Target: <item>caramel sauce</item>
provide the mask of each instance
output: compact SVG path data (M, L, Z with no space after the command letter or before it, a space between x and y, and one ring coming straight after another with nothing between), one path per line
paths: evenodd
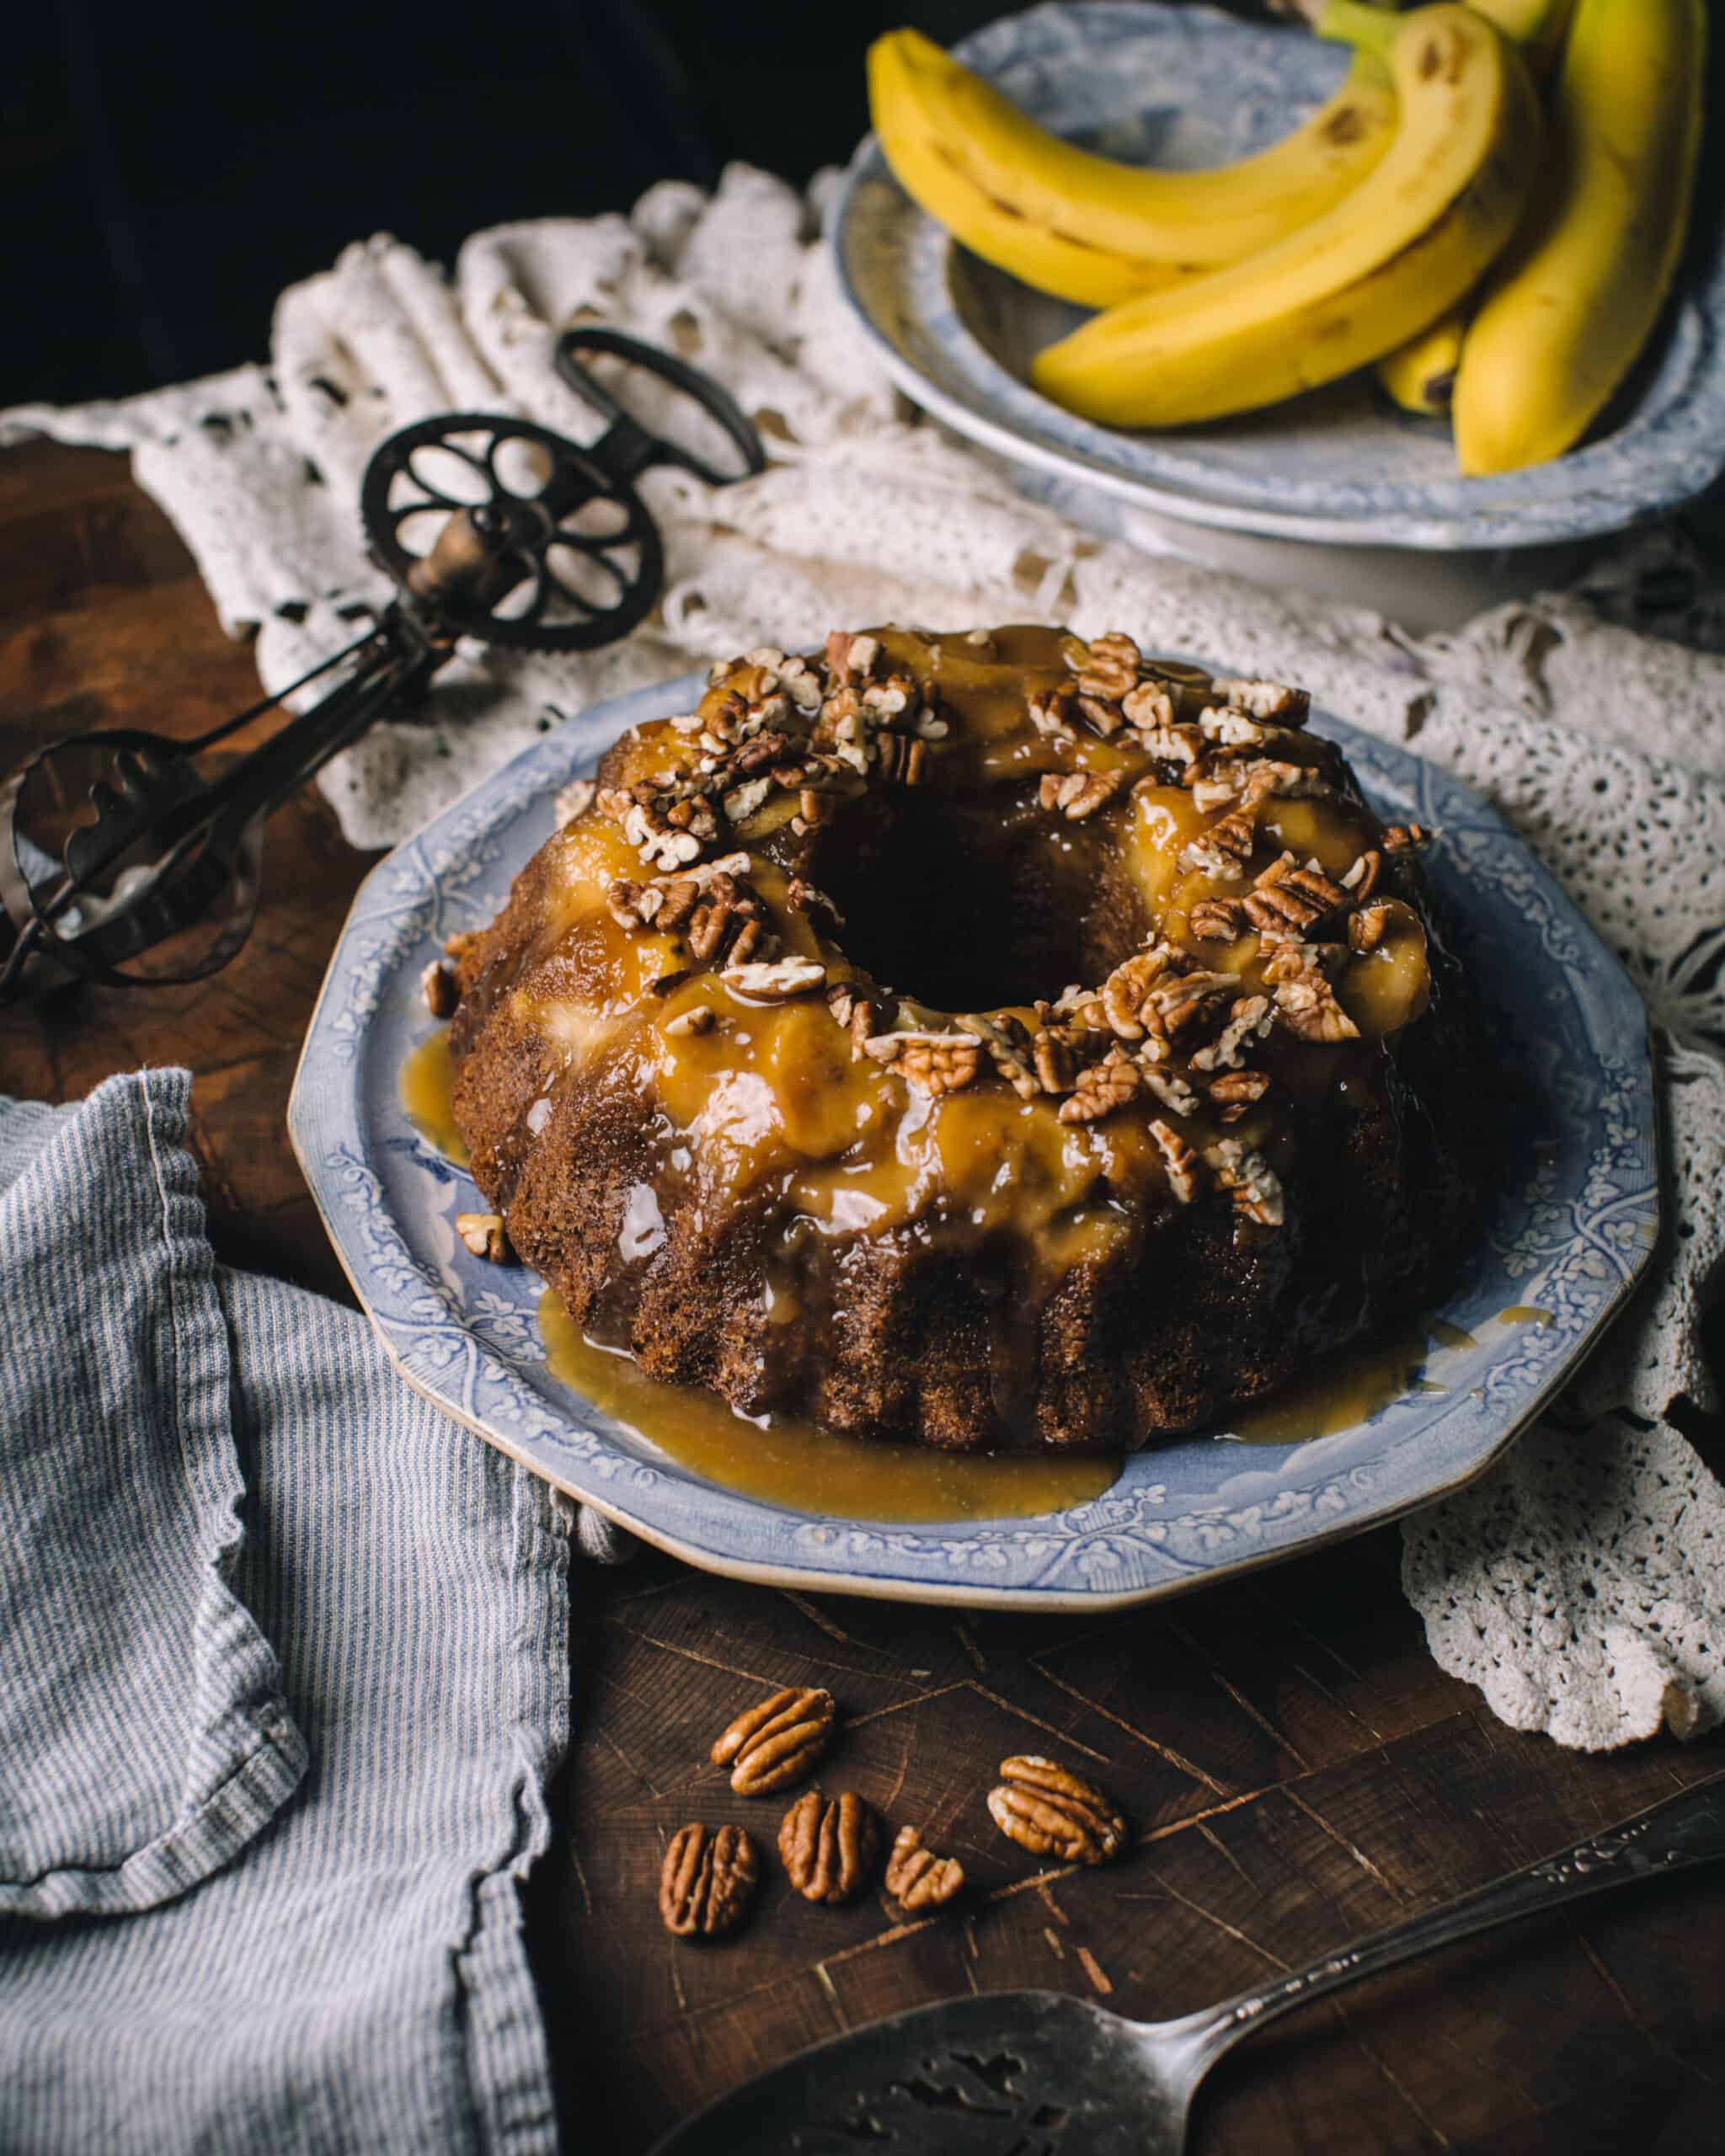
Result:
M1498 1313L1497 1322L1509 1325L1530 1324L1542 1329L1554 1323L1554 1314L1547 1309L1531 1305L1511 1305Z
M447 1030L444 1027L417 1044L404 1060L398 1079L399 1097L407 1117L424 1139L457 1166L466 1167L470 1161L467 1145L454 1122L451 1102L454 1074L449 1050Z
M1357 1342L1316 1359L1307 1376L1262 1404L1239 1413L1232 1420L1226 1435L1242 1444L1286 1446L1336 1433L1367 1420L1419 1386L1429 1350L1428 1321L1418 1319L1400 1322L1363 1342Z
M1067 1459L1040 1454L965 1455L839 1436L807 1422L784 1417L743 1418L703 1390L661 1384L646 1375L628 1354L595 1346L571 1321L554 1291L546 1290L538 1308L552 1374L686 1468L737 1493L814 1516L903 1522L957 1521L1040 1515L1081 1505L1102 1495L1119 1477L1120 1460L1092 1456Z

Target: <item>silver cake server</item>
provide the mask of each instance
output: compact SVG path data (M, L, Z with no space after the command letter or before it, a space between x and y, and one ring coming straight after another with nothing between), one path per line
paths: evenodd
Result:
M1429 1912L1373 1934L1306 1968L1173 2021L1136 2024L1077 1997L1032 1991L968 1996L889 2017L802 2052L707 2105L656 2144L652 2156L1180 2156L1193 2096L1207 2072L1235 2043L1285 2012L1429 1951L1629 1881L1673 1873L1725 1855L1725 1774L1624 1823Z

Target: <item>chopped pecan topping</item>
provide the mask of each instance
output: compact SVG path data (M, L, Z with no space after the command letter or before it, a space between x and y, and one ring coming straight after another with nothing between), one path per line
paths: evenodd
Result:
M836 1732L836 1706L832 1694L824 1689L785 1688L740 1714L713 1744L710 1756L714 1764L731 1766L730 1784L738 1795L748 1796L770 1794L807 1777L830 1746Z
M558 790L553 799L553 814L559 828L585 813L593 806L598 791L596 781L590 777L573 779Z
M1113 1032L1127 1041L1142 1040L1147 1032L1163 1030L1151 1000L1153 990L1169 971L1183 964L1182 955L1165 942L1136 953L1118 965L1101 986L1102 1009Z
M911 787L924 783L929 750L922 739L883 732L877 739L876 750L881 776L889 782Z
M1278 950L1265 969L1265 978L1274 982L1277 1016L1285 1028L1303 1040L1333 1043L1359 1037L1358 1027L1337 1001L1322 960L1311 947Z
M771 774L763 774L746 780L724 793L722 803L727 819L734 825L740 825L756 814L773 792L775 782Z
M1144 1084L1166 1107L1174 1113L1184 1116L1195 1113L1200 1105L1199 1097L1191 1086L1179 1075L1147 1059L1140 1059L1140 1067Z
M1086 1123L1098 1120L1130 1102L1137 1095L1142 1081L1139 1067L1117 1043L1102 1060L1081 1072L1075 1090L1062 1102L1057 1114L1061 1123Z
M1270 999L1262 995L1237 999L1231 1006L1228 1020L1215 1041L1194 1053L1190 1059L1195 1069L1210 1072L1238 1066L1242 1059L1241 1049L1250 1038L1267 1035L1274 1021L1274 1009Z
M1093 732L1103 739L1108 739L1121 729L1124 723L1119 707L1099 696L1085 693L1081 691L1076 698L1076 707Z
M1175 728L1177 716L1176 701L1166 686L1157 680L1146 680L1124 695L1121 700L1122 715L1131 727L1145 736ZM1178 758L1183 761L1191 760L1190 756ZM1199 753L1194 744L1192 754Z
M1386 933L1391 916L1386 905L1381 902L1359 909L1350 916L1348 924L1348 942L1354 951L1366 953L1376 948Z
M1204 739L1229 748L1260 745L1270 738L1265 727L1241 711L1207 705L1199 713L1198 725Z
M855 982L847 981L836 984L828 990L826 1001L837 1022L849 1030L854 1054L862 1052L868 1039L888 1031L895 1014L892 1000L874 989L859 989Z
M1157 761L1175 766L1183 776L1191 771L1203 752L1202 739L1194 726L1183 724L1146 728L1138 736L1140 746Z
M1082 664L1076 670L1076 686L1081 696L1107 700L1117 705L1138 683L1142 657L1135 640L1120 632L1108 632L1091 642L1085 650Z
M1256 844L1257 808L1264 793L1261 782L1247 785L1236 806L1199 836L1187 842L1177 863L1183 871L1199 871L1221 882L1240 881Z
M419 976L420 992L429 1013L436 1020L446 1020L453 1015L459 1001L459 990L455 969L444 960L433 960L425 966Z
M469 1253L498 1265L512 1262L513 1252L506 1238L503 1219L496 1213L461 1212L455 1216L455 1230Z
M1226 1123L1236 1121L1247 1113L1250 1107L1267 1094L1271 1082L1268 1074L1259 1071L1243 1070L1220 1074L1210 1081L1208 1088L1209 1098L1220 1110L1220 1119Z
M1027 702L1027 713L1038 733L1046 737L1070 739L1073 737L1070 719L1076 702L1076 691L1068 684L1031 696Z
M627 878L617 878L608 886L606 900L607 910L619 926L631 931L650 925L665 905L666 887L654 883L643 884Z
M1202 1165L1195 1150L1167 1123L1158 1118L1149 1123L1148 1129L1161 1154L1171 1189L1179 1203L1190 1204L1199 1193L1202 1187Z
M721 958L734 969L752 961L765 961L777 940L764 928L759 907L710 902L697 908L691 918L687 932L689 948L702 963L712 963Z
M716 1014L709 1005L697 1004L665 1022L661 1030L666 1037L679 1038L699 1035L712 1030L716 1022Z
M1382 857L1378 849L1373 848L1364 851L1340 879L1343 887L1358 903L1369 898L1375 889L1381 873Z
M1244 901L1236 899L1203 898L1192 907L1188 920L1189 932L1201 941L1232 942L1246 931L1247 919Z
M878 1850L879 1832L873 1812L862 1798L847 1790L835 1799L825 1799L818 1788L805 1792L786 1813L778 1834L778 1850L790 1883L809 1901L836 1906L853 1899L866 1883Z
M1123 771L1104 773L1087 770L1076 770L1066 774L1048 773L1042 776L1039 792L1039 805L1043 810L1058 812L1070 820L1084 820L1110 800L1128 783L1129 774Z
M1126 1845L1128 1826L1110 1800L1094 1785L1053 1762L1038 1755L1015 1755L1001 1763L1001 1782L987 1797L989 1812L1003 1834L1032 1853L1095 1865L1112 1859Z
M1231 1193L1236 1212L1263 1226L1279 1226L1284 1223L1284 1209L1282 1184L1261 1153L1247 1147L1238 1139L1228 1138L1206 1149L1204 1157L1215 1173L1218 1183Z
M1022 1022L1007 1012L997 1019L980 1013L958 1017L957 1024L976 1035L987 1051L997 1071L1023 1100L1035 1097L1040 1090L1032 1058L1030 1037Z
M982 1043L972 1034L921 1032L910 1029L875 1034L861 1043L862 1053L879 1063L894 1065L909 1081L935 1097L968 1087L981 1075Z
M1310 697L1306 691L1270 680L1217 676L1210 685L1215 699L1260 718L1272 718L1288 727L1302 726L1309 712Z
M745 1829L727 1824L714 1830L697 1821L682 1828L667 1847L661 1873L659 1904L665 1927L675 1935L715 1937L732 1930L745 1912L758 1880L758 1860L753 1842Z
M962 1865L955 1859L937 1857L924 1845L918 1830L907 1824L899 1829L888 1859L884 1876L885 1885L907 1913L947 1905L963 1889L965 1876Z
M1211 1003L1223 997L1231 998L1240 985L1239 976L1228 973L1192 970L1156 985L1148 999L1156 1020L1155 1030L1171 1038L1186 1030L1202 1017Z
M1300 941L1310 928L1347 902L1347 893L1314 864L1288 868L1270 883L1262 879L1242 903L1247 919L1266 940Z
M729 990L761 1003L786 1001L812 991L825 984L825 966L817 962L794 956L772 962L750 962L726 967L719 976Z
M805 914L825 913L836 928L841 928L844 924L844 916L833 899L825 893L800 877L793 876L788 883L785 902L792 910Z
M868 678L880 653L879 639L866 634L834 631L826 637L825 656L830 672L839 680L863 680Z
M1434 835L1429 828L1417 823L1405 825L1391 825L1383 830L1380 842L1383 851L1391 853L1421 848L1430 843Z
M479 940L478 931L456 931L446 939L443 947L445 956L458 966Z
M1076 1081L1078 1068L1071 1028L1044 1026L1036 1032L1031 1043L1034 1070L1043 1090L1052 1096L1071 1092Z

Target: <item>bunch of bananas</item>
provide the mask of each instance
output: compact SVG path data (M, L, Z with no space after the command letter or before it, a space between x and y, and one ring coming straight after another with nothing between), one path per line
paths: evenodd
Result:
M1466 474L1500 473L1558 457L1585 435L1648 340L1674 276L1689 212L1700 134L1706 0L1437 0L1401 14L1374 0L1294 0L1320 31L1355 48L1343 88L1296 131L1257 156L1202 172L1146 171L1092 155L1046 132L991 87L913 30L889 33L868 54L873 120L891 170L915 200L974 252L1040 289L1103 311L1036 357L1034 384L1067 409L1119 427L1172 427L1254 409L1371 365L1395 401L1416 412L1452 412L1459 465Z

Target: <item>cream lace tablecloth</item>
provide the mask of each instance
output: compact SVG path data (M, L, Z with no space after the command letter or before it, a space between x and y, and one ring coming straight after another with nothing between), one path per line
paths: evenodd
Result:
M628 218L537 221L478 233L463 247L453 279L387 237L351 247L331 272L287 291L277 307L271 363L119 403L8 414L0 440L33 431L131 451L136 476L184 532L229 630L256 636L260 674L276 686L352 636L355 610L388 595L362 551L355 490L371 449L404 423L453 408L515 411L589 440L595 422L550 372L552 337L573 318L602 318L688 355L723 379L767 435L773 462L761 478L718 494L676 472L649 474L644 487L667 537L669 583L660 615L622 646L583 658L474 652L442 675L428 720L380 726L320 779L351 841L390 845L537 737L548 705L563 712L763 641L794 648L838 625L896 618L941 627L1039 616L1306 684L1319 704L1449 767L1493 799L1584 909L1641 984L1658 1030L1668 1151L1668 1235L1654 1272L1569 1397L1485 1481L1406 1523L1404 1581L1441 1665L1477 1684L1504 1721L1578 1747L1608 1748L1669 1726L1693 1734L1725 1718L1725 1492L1668 1417L1674 1400L1718 1407L1697 1343L1699 1313L1725 1266L1725 659L1620 626L1621 569L1594 592L1494 610L1448 636L1413 638L1372 613L1324 607L1101 542L1016 496L996 472L902 406L844 313L817 230L820 207L761 173L734 168L713 199L675 182L653 189Z

